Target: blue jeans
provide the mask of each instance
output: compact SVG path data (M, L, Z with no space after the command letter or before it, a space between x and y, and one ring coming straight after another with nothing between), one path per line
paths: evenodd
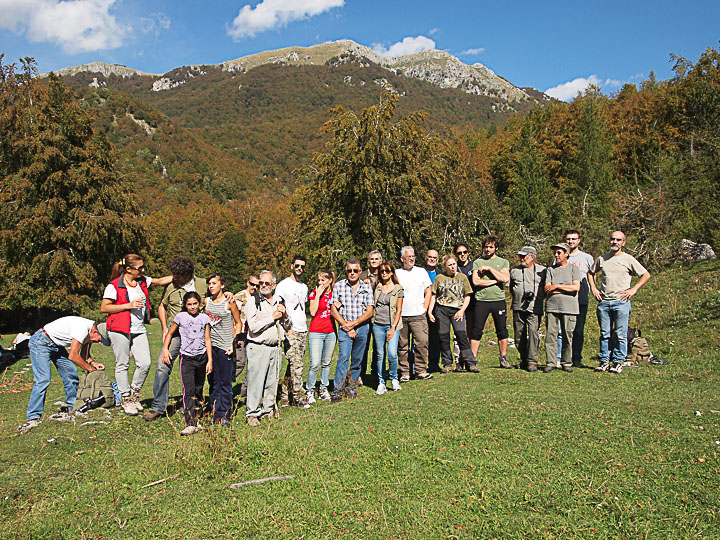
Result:
M338 330L339 351L334 380L334 391L337 392L344 386L349 364L350 364L350 374L353 381L357 381L360 376L360 369L365 347L369 334L369 324L364 324L355 329L357 335L355 339L350 338L346 332L340 328Z
M65 348L58 346L44 334L42 330L38 330L31 338L29 344L30 355L34 378L34 382L27 410L27 419L37 419L42 416L46 394L51 378L51 363L55 365L62 380L65 392L65 401L71 409L75 402L79 381L76 365L68 359L68 354Z
M609 346L611 334L611 330L614 330L617 340L612 352L612 359L613 363L619 363L624 362L627 355L627 335L631 305L630 300L614 300L612 301L602 301L598 303L597 310L597 317L600 329L600 351L599 358L600 362L609 362L611 355Z
M329 378L332 356L337 341L337 337L334 332L325 333L315 332L309 332L308 337L310 360L310 365L307 377L306 390L309 392L314 392L317 379L318 370L322 367L320 374L320 391L327 389L329 382Z
M397 372L398 364L398 345L400 333L396 330L389 342L385 339L391 325L383 325L373 324L373 336L375 347L377 351L377 366L378 380L379 384L385 384L385 376L392 380L398 380ZM387 347L388 367L388 371L384 369L385 350Z

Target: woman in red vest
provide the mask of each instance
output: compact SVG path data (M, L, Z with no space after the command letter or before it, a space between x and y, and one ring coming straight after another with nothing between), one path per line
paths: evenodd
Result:
M147 377L151 363L151 358L145 325L150 323L149 287L169 284L172 280L172 276L155 279L144 275L145 268L143 258L136 254L128 254L113 266L110 281L104 292L100 311L109 314L107 321L108 336L112 346L116 361L115 368L115 378L122 397L121 406L124 412L129 415L137 415L142 408L139 397L141 389ZM136 366L131 385L129 381L129 360L131 353L135 360Z

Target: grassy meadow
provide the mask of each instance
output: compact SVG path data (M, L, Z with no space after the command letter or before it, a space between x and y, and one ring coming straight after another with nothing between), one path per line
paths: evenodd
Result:
M480 352L480 373L436 375L433 381L411 381L399 392L376 396L372 388L362 387L358 399L337 404L319 403L308 410L282 409L282 418L252 429L245 424L241 401L231 429L211 426L198 435L181 438L182 413L149 424L113 408L109 416L100 409L71 424L46 419L64 393L55 370L42 425L20 436L15 428L24 421L32 372L17 374L29 360L11 365L0 377L0 530L5 539L287 538L440 539L501 538L720 538L720 374L720 262L712 261L672 269L655 276L633 301L632 326L641 326L653 352L670 365L628 368L620 375L581 370L543 374L497 368L497 346L485 343ZM584 361L594 367L598 333L591 300ZM275 476L295 477L230 490L230 484ZM105 363L112 377L112 351L95 345L95 358ZM150 325L152 355L159 353L159 324ZM142 394L148 407L152 392L153 368ZM179 372L174 370L170 396L179 396ZM510 361L517 363L517 351L510 349ZM490 329L484 340L495 339Z

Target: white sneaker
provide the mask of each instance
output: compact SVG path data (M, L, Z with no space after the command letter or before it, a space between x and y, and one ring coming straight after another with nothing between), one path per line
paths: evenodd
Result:
M308 404L315 404L316 402L315 396L314 395L314 391L311 391L306 393L306 400Z
M319 391L319 397L322 401L329 402L331 399L331 397L328 390L325 388Z
M382 395L386 393L387 391L386 385L384 383L380 383L377 388L376 393L376 395Z
M610 373L618 374L622 373L623 369L623 367L622 363L615 363L612 367L608 368Z
M138 412L136 407L131 396L122 397L121 403L121 407L124 413L130 416L137 416Z
M198 432L199 431L197 427L192 425L189 425L184 428L180 433L181 436L186 436L194 434Z
M393 391L398 391L402 390L402 388L398 380L396 379L395 379L391 381L391 386Z
M18 427L17 431L22 434L38 426L42 421L38 418L34 418L36 419L31 419L27 421Z

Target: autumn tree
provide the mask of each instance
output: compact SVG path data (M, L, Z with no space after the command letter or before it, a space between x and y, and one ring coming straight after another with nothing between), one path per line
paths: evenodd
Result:
M58 79L51 75L46 83L38 80L33 59L21 60L22 69L19 73L14 64L4 65L0 56L0 204L4 210L0 225L0 310L3 322L14 321L46 311L79 312L99 302L100 288L107 278L113 261L127 251L140 251L144 248L143 233L136 216L137 206L128 189L128 180L116 176L113 166L113 149L104 137L93 133L90 120Z

